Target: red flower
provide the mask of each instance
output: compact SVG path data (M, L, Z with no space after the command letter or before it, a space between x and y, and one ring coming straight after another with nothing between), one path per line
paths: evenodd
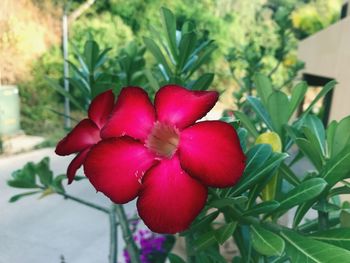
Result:
M192 91L173 85L161 88L156 94L154 107L143 89L136 87L129 87L122 90L110 117L101 131L102 141L93 146L88 154L84 163L84 170L86 175L97 190L102 192L116 203L126 203L138 196L137 206L139 214L145 223L152 231L162 233L175 233L185 230L199 213L204 206L207 198L207 187L228 187L234 185L242 175L245 165L245 157L242 151L237 134L232 126L220 121L204 121L196 123L198 119L202 118L216 103L218 96L217 92L199 91Z
M73 153L79 153L72 161L68 167L67 173L68 183L72 182L75 176L76 172L83 163L92 146L101 140L100 134L100 130L106 122L114 106L114 96L112 91L109 90L99 95L92 101L88 111L88 118L80 121L68 135L59 142L55 150L56 154L63 156L72 154Z

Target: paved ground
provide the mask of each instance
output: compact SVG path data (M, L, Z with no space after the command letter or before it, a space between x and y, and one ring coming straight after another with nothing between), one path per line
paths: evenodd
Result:
M56 157L52 149L43 149L36 151L0 159L0 263L61 263L60 257L64 255L65 263L101 263L108 262L109 226L108 217L103 213L70 201L64 200L61 196L54 195L38 200L37 196L32 196L14 203L7 203L10 197L21 192L21 189L17 189L7 186L6 182L13 170L20 168L28 161L38 161L45 156L50 156L53 170L57 173L64 173L71 158ZM94 190L87 181L74 183L67 188L67 193L84 198L102 205L109 205L108 199ZM134 204L128 204L127 210L130 214L134 211ZM119 258L122 263L121 257L121 237L119 237Z

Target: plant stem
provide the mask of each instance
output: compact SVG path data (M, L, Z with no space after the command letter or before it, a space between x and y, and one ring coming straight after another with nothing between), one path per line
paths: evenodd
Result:
M123 205L115 205L115 210L118 217L122 232L124 241L125 241L126 247L130 257L132 263L140 263L139 254L138 248L137 247L133 239L133 238L128 222Z
M81 199L70 195L62 192L57 192L57 194L62 195L64 198L72 200L84 205L95 209L103 212L109 214L109 209L106 208L98 205Z
M117 233L116 214L116 205L114 204L112 204L109 212L110 232L110 239L109 258L109 263L117 263L117 258L118 258L117 254L118 252L117 243L117 239L118 231Z

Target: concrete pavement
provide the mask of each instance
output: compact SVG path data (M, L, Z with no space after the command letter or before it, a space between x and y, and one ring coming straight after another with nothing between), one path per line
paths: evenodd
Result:
M56 174L64 173L71 158L55 156L53 149L42 149L36 151L4 158L0 158L0 263L101 263L108 262L109 230L108 216L101 212L65 199L55 194L39 200L37 195L24 198L14 203L8 203L9 197L25 191L7 186L6 182L10 177L11 172L22 167L26 162L31 161L37 162L46 156L50 156L52 168ZM83 180L66 187L67 193L106 206L110 204L109 200L100 193L95 191L88 181ZM123 262L122 257L122 250L123 246L121 237L119 232L119 262ZM133 213L135 206L133 202L127 205L127 213ZM64 261L60 260L63 255Z

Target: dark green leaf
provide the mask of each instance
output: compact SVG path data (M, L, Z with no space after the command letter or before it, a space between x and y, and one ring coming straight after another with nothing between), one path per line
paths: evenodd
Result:
M10 203L15 202L24 197L32 195L41 192L39 191L30 191L32 192L28 192L12 196L9 200Z
M214 74L212 73L205 73L196 80L191 87L191 89L196 90L207 90L213 81L214 77Z
M165 26L166 32L166 36L170 50L174 59L177 60L178 54L177 50L176 37L176 19L173 13L168 9L164 7L162 7L161 10L163 17L163 21Z
M299 204L303 203L312 199L320 195L324 190L327 185L326 181L321 178L311 178L311 179L304 181L297 186L286 194L279 200L280 204L280 205L277 209L277 211L283 211L291 208Z
M217 241L221 244L222 244L228 239L232 236L236 228L237 224L237 222L231 222L215 230L215 236Z
M291 117L300 104L304 99L304 97L308 88L306 82L302 82L298 84L293 88L290 102L289 107L289 115L288 119Z
M274 130L273 127L271 119L268 113L265 108L260 101L260 100L254 97L248 95L247 100L252 107L254 111L258 116L266 125L268 128L269 129L272 131Z
M242 112L236 111L234 113L237 118L241 121L243 125L255 139L256 138L260 135L259 134L255 126L248 116Z
M272 200L270 201L266 201L256 205L248 210L244 212L245 217L246 216L251 215L257 215L271 212L276 209L280 206L279 202L275 201L276 200Z
M170 253L168 254L168 258L170 262L171 263L186 263L182 258L172 253Z
M310 234L310 237L317 240L335 245L335 246L350 250L350 228L339 228L335 229L331 229L314 233Z
M50 185L53 179L53 173L50 169L49 159L48 157L44 157L36 166L36 170L39 177L40 181L42 185L46 186Z
M267 106L267 110L271 119L272 125L273 126L275 131L280 135L282 134L282 127L288 123L289 113L288 111L289 107L289 101L287 95L280 91L275 91L271 93L272 94L268 97Z

